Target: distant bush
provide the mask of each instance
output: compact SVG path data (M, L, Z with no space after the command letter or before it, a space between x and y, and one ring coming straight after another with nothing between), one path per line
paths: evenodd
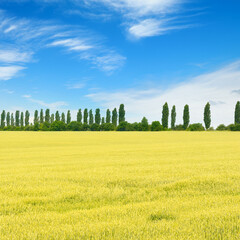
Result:
M189 131L205 131L205 129L201 123L196 123L194 124L190 124L188 128Z
M122 122L118 125L116 130L119 131L133 131L133 128L130 123L129 123L125 121L123 122Z
M64 122L60 121L54 121L51 125L51 126L50 130L53 131L65 131L66 129L66 124Z
M82 127L82 124L76 121L74 121L70 122L67 126L67 130L74 131L80 131Z
M163 127L160 123L159 121L153 121L150 127L151 131L163 131Z
M228 129L231 131L240 131L240 124L232 124L228 126Z
M172 130L179 131L184 131L185 130L184 126L180 124L181 125L176 125L174 129Z
M111 131L115 130L115 128L113 124L111 123L105 123L100 126L100 130L105 131Z
M215 129L218 131L224 131L228 130L228 127L223 124L221 124Z

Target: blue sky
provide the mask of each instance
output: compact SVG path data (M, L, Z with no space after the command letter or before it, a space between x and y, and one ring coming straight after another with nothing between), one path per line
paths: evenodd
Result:
M233 0L228 1L186 0L29 0L0 0L0 74L1 108L12 111L21 110L47 109L65 111L69 109L75 114L78 108L95 108L100 107L103 114L106 108L112 108L124 102L127 110L127 121L140 121L144 115L150 120L161 120L161 108L165 101L169 102L170 107L175 103L177 107L177 121L181 123L183 106L188 102L191 113L191 122L202 122L202 114L205 103L209 100L212 106L213 126L223 122L227 124L233 121L233 112L236 101L240 99L240 33L239 29L240 21L240 2Z

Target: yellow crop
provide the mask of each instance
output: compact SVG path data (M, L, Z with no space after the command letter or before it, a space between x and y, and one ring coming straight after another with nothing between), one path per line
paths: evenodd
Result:
M0 239L44 239L48 240L101 239L134 239L199 240L203 239L220 240L240 240L240 133L231 132L95 132L0 132Z

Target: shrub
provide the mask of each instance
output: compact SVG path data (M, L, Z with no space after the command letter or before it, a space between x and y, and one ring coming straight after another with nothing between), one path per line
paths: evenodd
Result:
M113 124L111 123L105 123L101 125L100 129L103 131L113 131L115 128Z
M65 131L66 129L66 124L64 122L60 121L54 121L51 125L51 126L50 130L53 131Z
M96 123L92 124L90 127L91 131L100 131L100 125Z
M221 124L215 129L218 131L224 131L228 130L228 127L223 124Z
M231 130L229 131L240 131L240 124L232 124L227 127Z
M181 123L180 125L176 125L174 129L174 130L179 131L184 131L185 129L183 125Z
M205 129L201 123L196 123L194 124L190 124L188 128L189 131L205 131Z
M125 121L123 122L122 122L118 125L116 130L119 131L132 131L133 127L132 129L131 123L130 125L129 123Z
M163 131L163 127L160 123L159 121L153 121L150 128L152 132L153 131Z
M67 126L67 129L71 131L80 131L82 127L82 124L81 123L76 121L74 121L70 122Z

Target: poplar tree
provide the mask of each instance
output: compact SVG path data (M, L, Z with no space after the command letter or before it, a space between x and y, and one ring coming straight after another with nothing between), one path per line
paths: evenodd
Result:
M95 114L95 122L96 124L100 124L101 120L100 110L101 109L97 108Z
M20 125L20 112L17 110L15 114L15 123L16 127L19 127Z
M1 128L4 128L5 126L5 122L6 114L5 110L3 110L1 116Z
M235 108L235 124L240 124L240 102L238 101Z
M188 128L190 121L190 119L189 106L187 105L184 106L183 117L183 128L186 129Z
M208 129L210 128L211 122L211 115L210 104L209 102L205 105L204 112L204 118L205 128Z
M88 109L84 109L84 124L88 124Z
M46 109L45 114L45 122L50 123L50 110L48 109Z
M117 110L115 107L114 110L112 112L112 123L116 128L117 124L118 116Z
M55 121L60 121L60 115L58 111L56 111L55 116Z
M51 114L50 123L52 124L54 121L54 114Z
M169 108L167 102L163 105L162 114L162 126L166 129L168 129L169 113Z
M6 117L6 121L8 128L10 125L10 112L8 112Z
M120 123L125 121L125 115L124 104L121 104L119 108L119 125Z
M82 123L82 113L81 109L79 109L77 115L77 122Z
M65 117L65 113L63 112L61 115L61 121L65 123L66 123Z
M70 110L68 110L67 115L67 124L70 124L71 120L71 115Z
M25 113L21 112L20 123L20 124L23 129L24 125L24 114Z
M30 114L28 110L25 112L25 126L29 126L29 122Z
M102 117L101 124L105 124L105 119L106 118Z
M176 120L176 109L175 104L172 108L171 113L171 129L174 129L175 128Z
M15 125L14 120L14 116L12 112L11 115L11 126L13 127Z
M43 109L41 109L40 114L40 123L42 124L44 122L44 118Z
M34 115L34 125L38 123L39 123L38 110L35 110Z
M89 113L89 125L92 125L94 122L94 118L92 110L90 110Z
M107 109L106 114L106 123L110 123L111 121L111 113L109 109Z

